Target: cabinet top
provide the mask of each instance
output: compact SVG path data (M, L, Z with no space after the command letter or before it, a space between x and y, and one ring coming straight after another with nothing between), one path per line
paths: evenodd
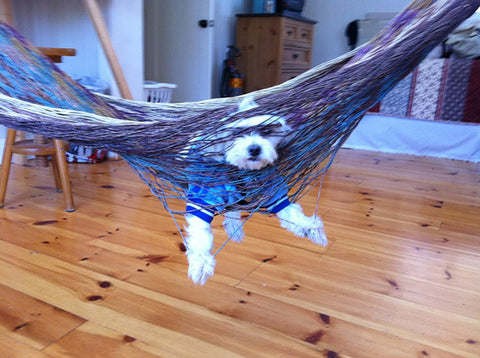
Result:
M317 21L303 17L304 16L299 16L288 13L249 13L247 14L238 14L235 16L240 17L282 17L291 19L303 22L312 24L316 24L318 22Z

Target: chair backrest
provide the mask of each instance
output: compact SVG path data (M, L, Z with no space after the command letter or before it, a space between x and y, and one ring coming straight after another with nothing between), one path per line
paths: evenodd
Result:
M152 81L144 81L144 101L155 103L167 103L171 101L172 92L177 86L176 84L166 83L160 83Z

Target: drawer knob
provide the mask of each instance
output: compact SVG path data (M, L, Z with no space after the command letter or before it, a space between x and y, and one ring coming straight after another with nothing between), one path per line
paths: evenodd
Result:
M292 58L295 60L298 59L299 55L297 53L293 53L295 54L292 54Z

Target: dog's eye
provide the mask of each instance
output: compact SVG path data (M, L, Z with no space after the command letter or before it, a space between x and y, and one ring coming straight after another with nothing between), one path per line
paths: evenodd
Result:
M233 128L229 129L229 134L233 136L237 136L242 134L245 133L245 128Z
M273 123L265 125L259 127L258 130L258 132L259 134L264 136L279 135L281 131L280 132L282 125L279 123Z

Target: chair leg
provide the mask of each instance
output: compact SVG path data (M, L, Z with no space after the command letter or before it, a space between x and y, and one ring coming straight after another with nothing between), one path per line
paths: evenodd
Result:
M59 173L57 160L56 155L51 155L51 165L55 183L56 189L58 193L63 192L62 184L60 179L60 175Z
M0 181L0 208L4 207L6 193L9 176L11 166L12 154L12 146L14 145L16 136L16 131L12 129L7 129L7 136L5 144L2 162L1 168Z
M66 212L71 212L75 211L73 197L71 189L70 182L66 160L65 153L63 149L62 141L54 139L56 162L58 169L59 176L65 199L66 207Z

